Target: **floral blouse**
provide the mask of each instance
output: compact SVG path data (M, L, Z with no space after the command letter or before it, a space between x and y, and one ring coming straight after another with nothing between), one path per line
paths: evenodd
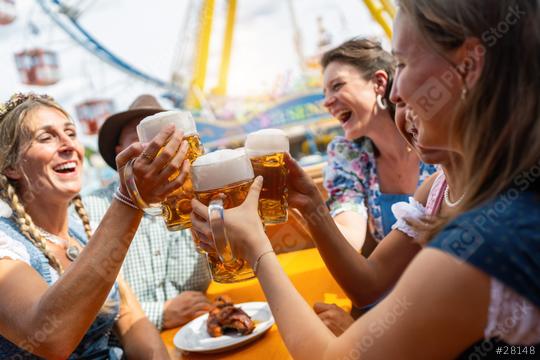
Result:
M327 203L333 217L345 211L353 211L368 217L368 229L375 240L378 242L384 238L381 205L380 199L381 195L376 168L374 148L372 141L366 137L353 141L349 141L342 137L337 137L328 145L328 166L326 167L324 185L329 195ZM434 166L420 162L420 168L419 185L428 177L438 169Z

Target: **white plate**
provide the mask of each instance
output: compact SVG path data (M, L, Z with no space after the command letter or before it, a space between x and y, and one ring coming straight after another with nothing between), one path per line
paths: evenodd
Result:
M252 319L257 324L254 330L250 335L228 334L217 337L211 337L207 332L206 325L208 314L201 315L185 325L177 332L173 340L174 345L178 348L184 351L195 352L218 352L232 349L250 342L261 336L270 329L275 322L267 302L249 302L234 305L245 311Z

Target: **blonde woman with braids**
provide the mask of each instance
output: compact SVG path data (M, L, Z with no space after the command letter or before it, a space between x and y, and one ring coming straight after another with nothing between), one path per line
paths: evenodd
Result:
M398 65L391 97L399 104L410 106L416 115L414 121L417 145L422 148L438 148L456 152L463 158L461 178L457 179L465 193L446 194L448 201L456 205L453 212L442 218L432 231L429 244L416 255L388 295L337 338L331 333L303 300L282 270L267 238L257 212L261 178L256 179L244 204L224 212L228 234L239 254L248 260L255 270L287 347L295 359L454 359L458 357L473 359L523 354L528 358L538 358L540 337L540 181L537 176L540 171L540 48L540 2L536 0L401 0L394 27L393 46ZM194 200L194 230L208 236L206 207ZM316 209L303 214L307 221L320 222L322 227L336 227L329 215ZM501 341L513 346L497 348L489 339Z
M122 351L108 345L111 330L117 331L127 358L167 358L167 353L156 329L147 319L131 291L123 285L121 292L115 280L143 213L127 195L122 177L117 195L100 225L93 234L78 194L81 188L83 148L77 137L75 126L69 116L51 98L44 96L17 94L0 109L0 181L2 204L0 223L0 334L0 358L101 359L120 359ZM160 201L184 180L187 167L182 168L181 175L169 183L167 178L182 167L186 148L181 132L169 128L164 130L143 150L141 143L134 144L118 155L117 166L121 170L129 160L134 159L133 170L137 187L143 199L149 202ZM84 225L84 230L68 217L69 202L73 202ZM165 150L155 156L162 146Z

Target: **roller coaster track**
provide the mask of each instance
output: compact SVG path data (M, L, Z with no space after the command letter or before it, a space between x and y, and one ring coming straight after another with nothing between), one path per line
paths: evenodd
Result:
M171 83L162 80L147 74L128 63L110 51L104 46L80 25L73 10L64 4L59 0L35 0L43 10L52 20L56 24L73 40L93 55L123 72L133 77L172 92L180 93L181 91L178 87Z

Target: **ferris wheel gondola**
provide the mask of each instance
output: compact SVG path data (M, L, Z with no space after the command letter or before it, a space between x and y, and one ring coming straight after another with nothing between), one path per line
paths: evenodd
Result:
M112 99L90 99L76 105L75 107L78 119L82 126L86 135L96 135L98 132L105 119L115 113L115 107Z
M20 51L15 54L15 61L22 83L30 85L43 86L52 85L58 82L60 78L59 71L59 66L57 53L53 51L40 48L33 48Z

